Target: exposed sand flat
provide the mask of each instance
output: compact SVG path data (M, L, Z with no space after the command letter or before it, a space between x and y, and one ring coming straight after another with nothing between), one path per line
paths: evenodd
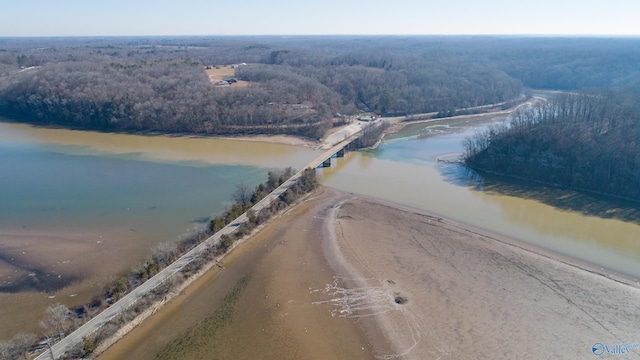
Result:
M327 288L327 294L333 294L337 312L349 317L375 315L395 349L389 354L377 353L380 358L426 359L581 359L594 357L593 348L610 356L600 344L610 346L640 343L640 292L635 283L619 278L620 282L592 272L586 264L569 264L563 258L494 236L481 235L473 230L435 218L401 210L364 199L352 199L343 204L335 214L335 231L341 253L360 275L343 268L342 277L351 280L337 279L336 286ZM394 299L397 295L408 300L404 305L395 304ZM629 349L632 356L640 356L640 349Z
M112 273L126 270L135 261L145 255L146 251L138 245L123 231L123 236L117 239L107 238L96 240L97 235L53 229L49 231L22 229L1 229L0 235L0 301L0 339L8 339L19 332L41 332L38 322L42 317L47 306L63 303L70 307L83 305L89 302Z
M360 320L332 316L333 305L320 303L328 298L322 291L327 283L332 283L335 274L327 264L322 249L322 230L330 208L349 196L329 189L322 189L305 201L276 219L257 234L225 257L222 269L216 267L201 278L101 355L98 359L154 359L157 352L174 339L200 324L221 306L223 297L241 276L250 275L250 280L236 304L232 321L206 337L202 342L170 358L175 359L374 359L371 343L362 334L363 324Z
M592 349L606 351L603 346L640 343L639 290L634 282L623 278L613 280L595 272L585 264L570 263L568 259L506 239L445 220L328 189L321 189L318 193L275 220L224 259L224 268L211 271L102 355L101 359L153 359L158 350L214 312L229 289L241 277L250 273L251 279L236 305L232 322L209 336L202 343L174 358L319 359L581 359L594 357ZM629 346L630 355L640 355L640 351Z
M271 143L298 146L312 148L318 148L318 143L310 140L293 136L287 135L247 135L245 136L225 137L225 135L217 138L225 139L247 141L251 141Z

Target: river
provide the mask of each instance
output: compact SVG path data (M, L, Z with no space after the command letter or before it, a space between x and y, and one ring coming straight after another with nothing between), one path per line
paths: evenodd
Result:
M61 302L71 306L87 302L109 278L125 271L142 258L159 242L174 240L210 216L223 210L238 182L242 181L251 186L263 181L267 171L291 166L300 169L321 152L299 146L218 139L112 134L56 129L45 129L0 121L0 288L0 317L4 320L0 330L0 339L9 337L17 331L38 331L37 324L46 306ZM640 277L640 230L637 204L609 200L572 191L523 184L512 180L480 176L457 164L437 161L454 159L462 152L462 140L479 128L501 121L504 117L477 116L409 125L399 132L388 136L376 150L347 153L345 158L333 159L333 166L319 171L324 185L341 190L375 197L444 216L629 275Z
M20 331L39 331L37 324L46 306L60 302L70 306L86 303L100 290L101 285L131 268L134 263L143 259L158 243L175 240L197 227L206 226L207 217L223 211L238 183L243 182L251 188L266 180L268 171L287 167L300 168L321 152L300 146L236 140L156 136L144 136L42 128L0 121L0 268L0 340Z
M504 121L504 116L474 116L411 125L385 139L377 149L363 152L352 152L342 159L334 160L334 167L322 169L325 185L341 190L375 197L433 213L494 232L634 277L640 277L640 207L637 203L613 200L574 191L526 184L510 179L479 175L459 164L437 161L456 159L463 150L462 141L475 131L493 123Z

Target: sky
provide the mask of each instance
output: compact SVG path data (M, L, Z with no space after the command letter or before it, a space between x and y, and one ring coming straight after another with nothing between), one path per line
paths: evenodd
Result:
M307 2L303 0L105 0L3 0L0 9L0 37L29 36L121 36L174 35L421 35L608 35L640 36L640 0L483 0L328 0Z

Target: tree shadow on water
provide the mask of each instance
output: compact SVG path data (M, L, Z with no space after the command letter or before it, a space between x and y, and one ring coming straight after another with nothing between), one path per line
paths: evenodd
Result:
M62 275L48 272L38 268L33 268L26 264L20 262L8 255L0 251L0 264L15 269L14 275L3 278L0 278L0 293L16 293L33 291L51 293L55 292L75 282L82 280L80 276L74 275Z
M470 188L490 194L496 194L534 200L554 207L564 211L570 211L589 216L594 216L606 219L613 219L640 224L640 203L608 196L571 189L530 182L520 179L476 171L460 164L442 163L438 168L445 180L452 184Z

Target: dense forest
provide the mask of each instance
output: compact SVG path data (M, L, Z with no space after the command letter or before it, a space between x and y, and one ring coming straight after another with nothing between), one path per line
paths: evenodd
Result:
M455 109L508 101L521 95L525 88L565 89L624 87L640 90L640 74L635 61L640 55L640 41L635 39L528 38L506 37L407 37L393 36L371 37L271 37L29 38L0 38L0 116L24 122L111 131L135 131L212 134L245 133L282 133L318 138L330 127L336 114L376 113L389 116L401 116L430 112L451 113ZM214 87L205 72L205 66L227 66L241 63L249 64L236 69L235 77L249 83L247 87Z
M473 168L568 187L587 190L630 199L640 200L640 132L640 105L637 94L628 92L610 91L568 94L542 103L535 107L518 111L509 122L479 133L465 141L466 163Z

